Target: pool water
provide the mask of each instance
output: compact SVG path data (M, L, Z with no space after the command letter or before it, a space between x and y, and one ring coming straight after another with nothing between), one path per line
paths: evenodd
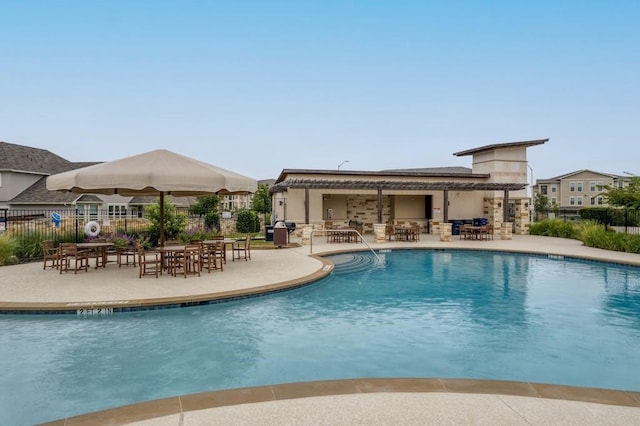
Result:
M343 254L330 257L337 265L334 273L316 283L296 290L233 302L189 308L121 313L103 317L79 317L67 315L0 316L0 424L31 424L147 400L212 390L300 381L364 377L434 377L514 380L640 391L640 268L594 262L503 253L447 250L398 250L382 254L382 263L370 253Z

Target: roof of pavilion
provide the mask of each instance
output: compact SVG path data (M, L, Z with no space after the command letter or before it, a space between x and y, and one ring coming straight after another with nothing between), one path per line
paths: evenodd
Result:
M322 189L375 190L446 190L469 191L492 190L501 190L512 191L524 189L528 184L514 183L474 182L448 181L444 180L440 181L430 181L406 180L402 181L394 180L366 180L344 179L306 179L288 178L274 185L270 189L270 193L283 192L291 188Z

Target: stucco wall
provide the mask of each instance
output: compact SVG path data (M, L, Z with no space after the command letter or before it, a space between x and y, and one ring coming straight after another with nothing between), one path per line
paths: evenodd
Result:
M23 173L1 172L0 187L0 201L9 201L38 181L42 178L42 176Z

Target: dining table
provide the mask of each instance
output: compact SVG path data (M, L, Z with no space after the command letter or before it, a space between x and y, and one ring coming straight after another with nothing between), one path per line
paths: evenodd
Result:
M224 262L226 265L226 251L230 249L231 250L233 250L233 244L237 242L237 240L235 239L229 238L225 238L223 239L219 239L203 240L202 243L206 245L217 244L215 243L223 242L224 246Z
M101 267L105 268L107 263L108 258L107 249L115 246L113 242L86 242L84 243L77 243L76 245L79 250L83 250L94 251L96 254L96 264L95 268L97 269Z
M185 251L187 245L181 244L183 245L168 245L156 248L156 251L161 254L162 269L169 271L172 260L176 253L181 253Z

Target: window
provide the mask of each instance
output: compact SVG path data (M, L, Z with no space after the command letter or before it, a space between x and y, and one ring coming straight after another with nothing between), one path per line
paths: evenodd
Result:
M599 192L603 191L603 181L597 181L596 186L597 191Z
M582 196L578 196L576 199L577 203L578 206L582 206L583 204L583 198Z
M108 217L111 219L115 219L123 217L125 217L127 212L126 211L126 205L108 205Z
M603 203L603 197L599 196L598 198L597 196L597 205L602 205Z
M87 220L98 220L98 205L92 204L87 204L85 205L78 205L77 208L78 216Z
M556 197L552 197L551 200L551 204L553 205L557 204L557 199Z
M571 196L569 199L569 204L572 206L576 205L575 204L575 197Z
M576 182L573 182L573 181L569 183L569 191L571 192L575 192L576 190Z
M541 194L546 195L548 191L547 190L547 185L540 185L540 190Z
M582 192L583 190L583 183L584 182L581 181L577 182L577 190L578 192Z
M594 181L590 181L590 190L591 192L595 192L596 190L596 182Z
M618 183L618 188L623 188L624 186L624 182L623 180L619 180Z
M557 185L553 184L555 185L551 185L551 191L552 193L556 193L557 191Z

